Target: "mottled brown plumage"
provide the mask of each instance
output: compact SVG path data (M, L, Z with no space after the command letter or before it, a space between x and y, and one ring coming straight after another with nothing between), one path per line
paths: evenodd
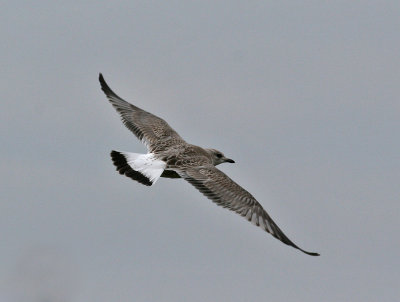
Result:
M155 168L157 173L157 177L183 178L218 205L236 212L284 243L302 251L309 255L316 256L320 254L305 251L293 243L280 229L254 197L231 179L224 173L214 166L226 162L235 162L214 149L206 149L189 144L180 137L178 133L169 126L164 120L125 101L114 93L109 87L100 73L99 79L102 89L110 102L120 115L125 126L133 132L147 147L151 158L134 154L130 155L124 152L112 151L111 155L115 166L119 172L145 185L152 185L155 181L148 176L156 173L152 170L146 173L146 169L152 169L152 161L157 161L157 164L162 166L164 170L160 173L159 167ZM136 163L138 156L140 160Z

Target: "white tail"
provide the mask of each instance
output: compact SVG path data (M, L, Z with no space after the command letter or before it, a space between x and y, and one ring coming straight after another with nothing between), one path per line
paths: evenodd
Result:
M134 170L141 173L151 181L151 183L155 183L159 178L163 172L166 166L165 162L156 158L153 153L143 154L132 153L126 152L118 152L124 156L128 165Z

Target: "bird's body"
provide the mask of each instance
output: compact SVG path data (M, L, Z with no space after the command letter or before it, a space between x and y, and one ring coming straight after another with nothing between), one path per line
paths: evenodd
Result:
M188 143L162 119L125 101L114 93L109 87L100 73L99 79L102 89L111 103L120 115L125 126L133 132L146 146L148 150L148 154L141 154L126 152L112 151L111 155L113 162L119 173L131 178L145 185L152 186L160 177L175 178L183 178L214 202L219 205L234 211L271 234L282 242L300 250L307 254L315 256L320 254L305 251L297 246L284 234L252 195L232 180L224 173L214 166L227 162L234 163L232 159L225 157L222 152L214 149L208 149L193 145Z

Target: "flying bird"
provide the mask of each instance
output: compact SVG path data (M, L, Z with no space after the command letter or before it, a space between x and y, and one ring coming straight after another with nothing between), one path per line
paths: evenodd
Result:
M146 186L152 186L160 177L173 178L182 178L187 181L207 197L218 205L237 213L284 243L312 256L319 256L318 253L305 251L292 242L281 230L271 218L258 201L247 191L240 186L215 166L224 163L235 163L232 159L228 158L221 152L215 149L204 148L187 143L166 121L127 102L121 98L111 90L100 72L99 77L101 87L109 101L119 114L125 126L139 139L144 143L148 150L148 154L142 154L118 151L111 151L111 158L118 172Z

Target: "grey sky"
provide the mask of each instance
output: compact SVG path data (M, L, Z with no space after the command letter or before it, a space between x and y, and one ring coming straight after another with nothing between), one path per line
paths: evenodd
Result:
M282 3L277 1L115 1L111 2L7 1L2 6L0 22L1 48L0 173L0 302L73 301L284 301L393 301L399 298L400 262L399 220L400 172L400 84L400 5L398 1L307 1ZM232 213L216 206L182 180L161 179L150 189L116 173L109 157L110 149L145 152L145 148L123 125L101 91L97 78L100 71L111 86L122 97L140 107L164 118L189 142L203 146L217 148L236 161L235 165L224 165L220 168L254 195L288 236L303 249L321 252L321 258L310 257L283 244Z

